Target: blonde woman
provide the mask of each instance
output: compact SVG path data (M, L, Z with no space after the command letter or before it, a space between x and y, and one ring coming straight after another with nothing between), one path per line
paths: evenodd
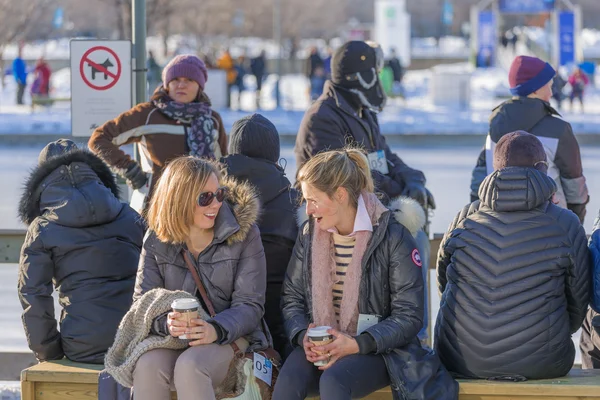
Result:
M185 263L184 252L190 256L217 314L210 321L194 320L194 327L185 328L185 323L178 320L179 314L174 312L155 318L152 329L154 334L179 336L185 333L191 341L185 351L158 349L149 351L139 358L134 373L134 398L147 400L170 399L170 389L173 385L180 400L215 399L213 388L217 387L225 377L234 354L230 343L235 342L242 349L255 350L268 348L268 340L260 327L263 314L266 285L266 262L258 228L255 224L259 209L258 199L249 186L236 184L232 181L222 184L218 168L210 161L188 156L173 160L166 168L158 184L147 214L149 229L145 239L135 289L134 302L151 289L184 290L199 297L195 282Z
M366 156L355 148L320 153L308 160L299 171L297 178L307 203L306 211L311 219L301 228L285 278L282 296L283 317L287 334L295 348L281 370L273 395L273 400L295 400L318 394L322 399L333 400L360 398L391 384L395 399L404 398L411 392L411 398L438 399L456 398L457 385L442 368L434 355L421 348L417 335L423 324L423 282L421 270L422 263L413 235L422 225L424 215L418 203L406 199L403 211L413 223L402 226L391 211L382 204L374 194L374 185ZM307 329L316 325L334 327L328 332L335 338L331 344L315 347L307 338ZM326 361L326 366L317 367L312 364L318 361ZM410 218L420 211L421 218Z

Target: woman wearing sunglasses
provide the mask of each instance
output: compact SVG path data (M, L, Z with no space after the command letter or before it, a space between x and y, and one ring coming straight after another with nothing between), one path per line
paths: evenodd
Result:
M266 262L259 232L255 223L259 212L259 203L253 190L246 184L239 184L232 181L222 182L218 168L213 162L189 156L178 158L169 163L158 183L147 214L149 229L144 242L134 295L134 302L151 289L183 290L195 295L206 310L206 305L199 294L193 277L186 265L184 254L192 262L214 307L216 315L208 321L193 320L193 327L186 328L185 322L179 320L180 314L173 312L158 317L153 321L152 333L160 335L185 336L190 340L187 350L154 349L147 352L138 359L134 373L134 398L148 400L169 399L171 387L175 387L179 400L215 399L213 388L219 386L225 378L234 353L230 344L235 342L243 352L268 348L268 341L261 328L261 319L263 315L266 284Z

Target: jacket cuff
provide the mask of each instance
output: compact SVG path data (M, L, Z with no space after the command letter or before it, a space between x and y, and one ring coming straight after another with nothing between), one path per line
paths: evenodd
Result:
M39 352L34 352L36 359L41 362L52 360L59 360L65 357L64 352L62 348L62 343L60 333L57 338L53 340Z
M377 349L377 345L375 340L368 332L364 332L354 337L358 345L359 349L359 354L363 355L375 353Z
M303 341L307 331L307 329L302 329L304 330L299 331L296 335L291 341L293 346L296 346L303 347Z
M224 341L227 336L227 334L224 328L214 320L211 320L206 322L210 323L213 327L214 327L217 335L217 339L216 339L215 343L220 344Z
M165 337L169 335L169 333L167 325L167 316L168 312L165 313L160 315L155 318L152 323L150 331L152 334L160 336Z

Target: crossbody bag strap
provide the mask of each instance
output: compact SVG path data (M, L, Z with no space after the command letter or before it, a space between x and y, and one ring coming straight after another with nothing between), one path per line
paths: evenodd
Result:
M182 249L182 254L185 261L186 265L192 276L195 282L201 297L204 303L208 309L209 314L213 319L216 315L216 313L213 305L209 298L205 288L198 273L191 260L188 252L184 249ZM229 343L235 354L242 354L241 351L235 342Z

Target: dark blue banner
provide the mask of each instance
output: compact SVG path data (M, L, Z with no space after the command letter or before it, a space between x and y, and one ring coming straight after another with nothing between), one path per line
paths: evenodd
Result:
M555 7L555 0L499 0L499 11L503 13L531 14L547 12L552 11Z
M494 12L490 11L481 11L479 14L479 19L477 37L478 42L477 65L479 67L489 67L495 65L495 58L496 48L498 40L497 40L496 17Z
M575 13L568 11L560 11L558 18L559 46L559 62L561 66L575 62Z

